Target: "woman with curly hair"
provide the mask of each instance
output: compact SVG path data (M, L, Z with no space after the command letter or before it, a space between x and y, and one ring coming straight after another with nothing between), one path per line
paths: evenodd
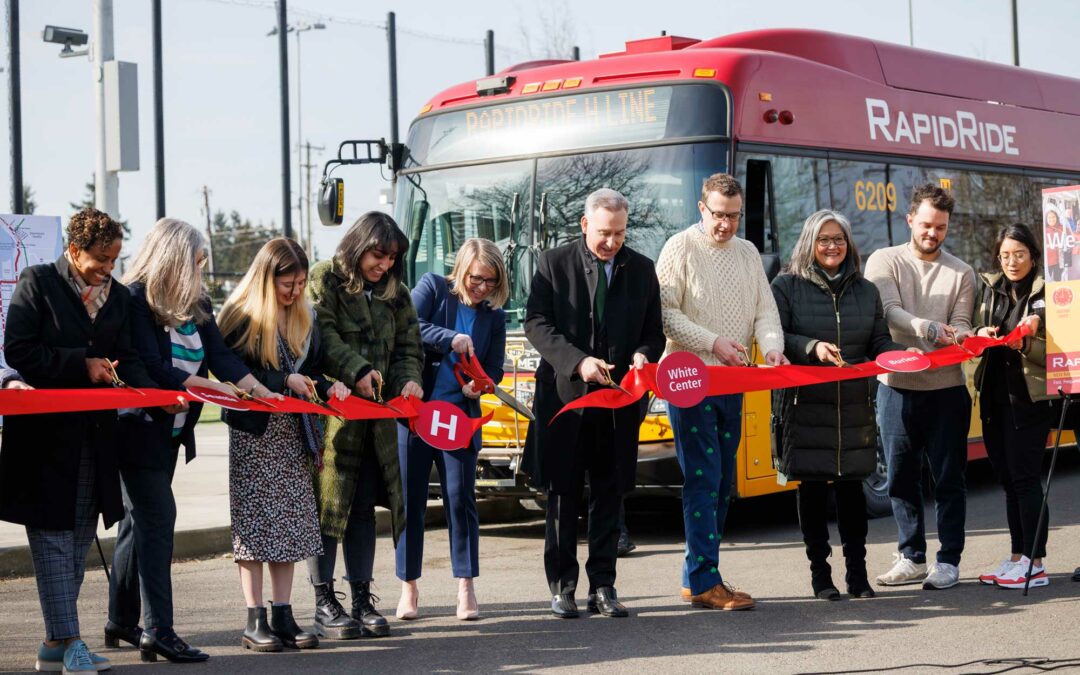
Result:
M21 415L5 418L0 455L0 519L26 526L46 632L45 641L38 647L36 669L86 673L109 668L109 660L92 653L81 639L77 605L87 552L96 532L99 512L108 528L123 517L116 436L117 411L101 411ZM132 387L154 387L131 341L131 293L111 276L122 245L122 227L105 213L87 207L70 218L67 230L68 246L56 263L33 265L23 270L9 305L5 336L5 359L33 388L68 389L111 386L114 373Z

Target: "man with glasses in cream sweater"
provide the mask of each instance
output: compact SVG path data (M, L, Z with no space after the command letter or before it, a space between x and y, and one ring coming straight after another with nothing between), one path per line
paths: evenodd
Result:
M743 193L741 185L729 174L715 174L704 181L699 209L702 219L668 240L657 261L664 329L667 339L665 354L678 351L693 352L708 365L742 366L750 362L749 345L755 337L768 365L786 364L782 328L775 301L759 255L753 244L735 236L742 215ZM753 599L724 581L719 570L719 547L729 503L742 420L742 394L706 397L699 405L685 408L667 406L675 438L676 452L684 475L683 504L686 545L681 597L697 608L738 610L754 608Z

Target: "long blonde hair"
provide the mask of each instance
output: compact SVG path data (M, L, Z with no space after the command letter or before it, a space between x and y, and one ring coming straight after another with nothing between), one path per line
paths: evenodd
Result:
M294 240L282 237L269 240L260 250L246 273L224 304L218 316L218 323L223 336L237 333L229 347L237 348L254 361L267 367L280 368L277 346L278 324L277 318L278 306L275 283L277 277L298 273L308 274L309 264L305 252ZM285 308L285 334L282 336L293 355L298 356L303 351L312 327L312 312L304 294L300 294L292 304Z
M124 284L142 283L145 287L146 300L158 324L175 328L192 320L198 325L204 324L211 316L204 306L207 296L198 259L200 252L205 253L205 242L200 232L190 224L179 219L163 218L156 222L145 239L130 268L121 279Z

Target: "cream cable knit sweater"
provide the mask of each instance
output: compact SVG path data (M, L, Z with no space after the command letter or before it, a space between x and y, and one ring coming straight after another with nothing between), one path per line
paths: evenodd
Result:
M667 339L665 355L674 351L692 351L708 365L722 365L711 349L717 337L733 339L749 348L751 339L756 337L760 351L764 354L772 350L784 352L783 332L774 298L757 250L750 242L736 237L718 244L695 224L671 237L666 243L657 261L656 270L660 284L663 321Z

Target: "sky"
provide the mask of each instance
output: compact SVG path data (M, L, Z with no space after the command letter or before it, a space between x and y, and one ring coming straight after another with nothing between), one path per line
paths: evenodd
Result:
M484 76L483 31L495 31L496 71L539 54L543 44L578 45L583 59L622 49L625 41L667 33L703 39L745 30L787 27L823 29L906 45L913 34L916 47L1004 63L1013 60L1009 0L806 0L619 1L535 3L518 0L474 0L462 3L428 0L289 0L290 23L323 21L327 28L301 35L301 130L298 134L296 36L289 37L290 96L293 191L300 189L297 140L328 149L312 156L319 168L343 139L390 137L387 44L383 27L388 11L396 11L400 124L402 138L423 104L442 88ZM209 188L210 211L236 211L257 223L281 222L281 162L277 39L266 35L276 22L273 0L163 0L163 55L166 195L167 215L205 226L203 187ZM95 122L91 67L86 57L59 59L60 45L42 42L40 33L46 24L92 30L92 0L21 0L23 180L33 188L39 214L71 216L70 202L81 201L95 168ZM119 215L131 225L134 240L124 246L132 254L155 220L150 0L114 0L115 58L138 64L140 171L119 174ZM1019 0L1020 65L1080 79L1080 3L1075 0ZM368 209L379 208L379 192L390 186L375 166L341 168L335 175L346 179L346 225ZM10 138L0 133L1 212L10 210ZM315 215L312 227L319 258L329 256L345 229L323 227ZM0 110L6 126L10 115L6 91ZM7 33L1 47L6 68ZM315 186L321 169L314 169L311 181ZM294 207L293 228L300 226Z

